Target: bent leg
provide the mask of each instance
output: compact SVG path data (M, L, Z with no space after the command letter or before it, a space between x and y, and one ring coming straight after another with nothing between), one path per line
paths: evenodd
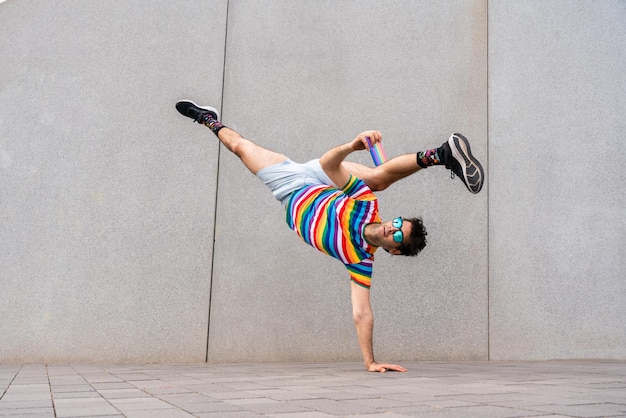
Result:
M268 166L280 163L287 160L287 156L266 149L243 137L237 132L227 127L223 127L219 131L217 136L222 143L241 160L248 169L255 175L260 170Z
M393 158L379 166L375 167L368 167L361 164L346 161L342 162L345 168L352 174L365 182L372 191L380 191L385 189L395 182L419 171L421 168L417 163L416 154L405 154Z

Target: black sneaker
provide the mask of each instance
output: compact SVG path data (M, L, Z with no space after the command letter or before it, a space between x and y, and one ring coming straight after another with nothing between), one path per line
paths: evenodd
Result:
M463 135L456 133L449 138L448 143L444 143L444 147L446 152L445 166L448 168L462 180L470 192L476 194L482 189L484 177L484 172L482 167L478 160L472 155L469 142Z
M208 106L197 106L194 102L187 100L176 102L176 108L182 115L190 118L199 123L203 124L207 121L211 119L215 120L219 120L219 114L218 110L212 107Z

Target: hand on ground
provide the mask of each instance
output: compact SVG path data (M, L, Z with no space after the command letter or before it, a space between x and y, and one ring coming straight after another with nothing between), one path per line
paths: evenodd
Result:
M392 364L379 363L373 362L375 363L370 364L368 368L369 373L370 372L379 372L384 373L388 371L406 372L408 370L403 367L398 365Z

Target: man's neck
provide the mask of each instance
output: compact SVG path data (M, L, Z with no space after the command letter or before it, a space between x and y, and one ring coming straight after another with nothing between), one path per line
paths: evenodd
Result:
M372 223L365 225L365 226L363 230L363 237L366 242L370 245L374 247L379 247L369 239L368 240L368 235L372 236L371 235L370 233L372 229L371 227L377 228L374 226L379 224L377 223Z

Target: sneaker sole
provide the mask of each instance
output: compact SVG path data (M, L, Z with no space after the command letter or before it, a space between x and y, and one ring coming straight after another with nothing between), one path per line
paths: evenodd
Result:
M194 102L192 100L184 99L183 100L179 100L177 103L183 102L187 102L192 104L194 106L202 109L205 110L213 112L217 115L217 120L220 120L220 116L219 111L215 108L211 106L198 105Z
M449 138L448 142L454 158L460 163L463 173L463 181L469 191L475 194L481 191L483 185L484 173L482 166L472 154L469 142L464 136L458 133L455 133Z

